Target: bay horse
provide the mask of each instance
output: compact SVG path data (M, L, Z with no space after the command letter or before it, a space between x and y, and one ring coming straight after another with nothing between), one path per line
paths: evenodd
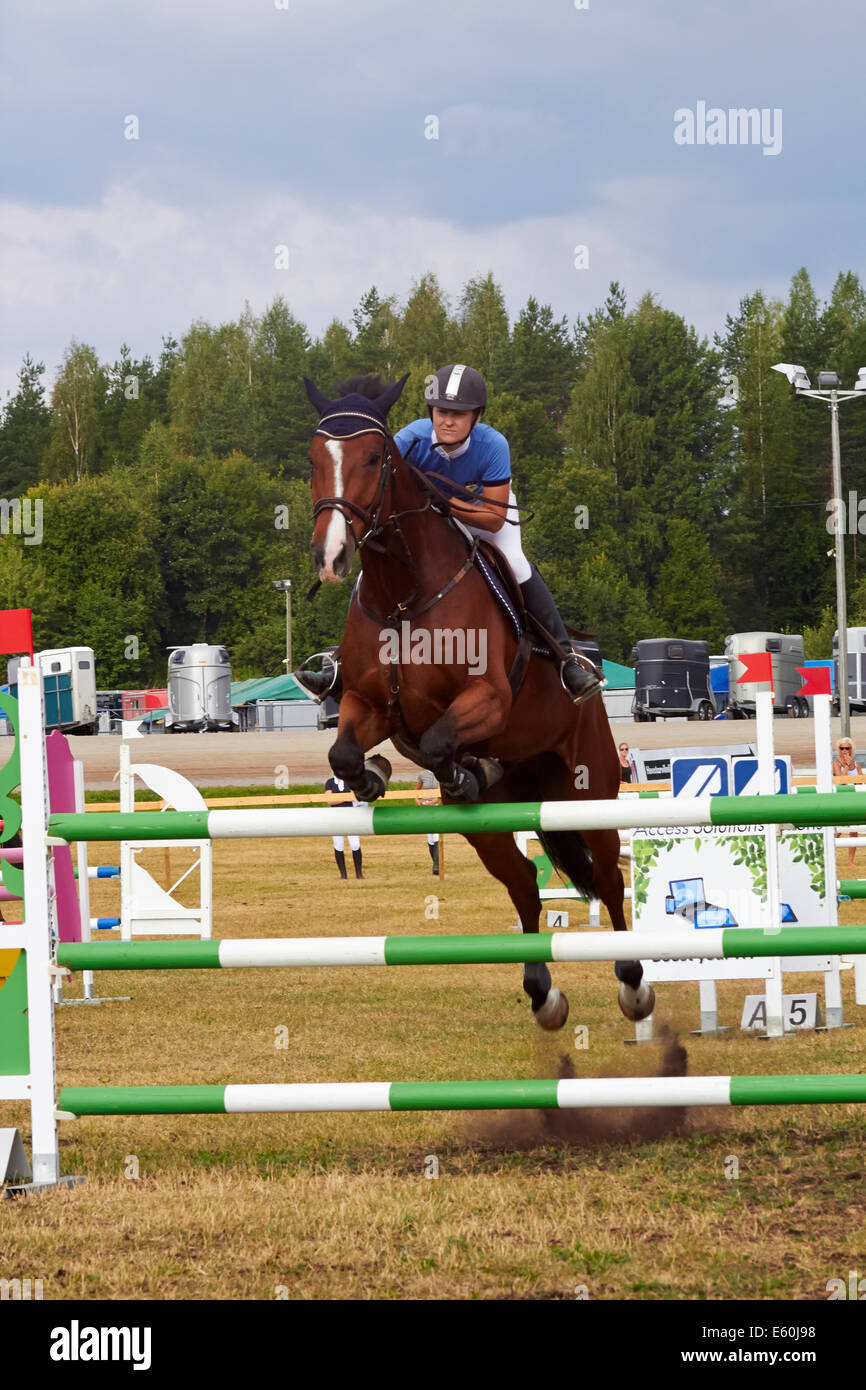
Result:
M349 574L356 553L360 554L361 574L349 607L342 646L343 689L336 740L329 751L330 768L365 802L385 793L392 768L382 755L364 756L389 737L400 752L438 777L444 802L616 799L620 785L619 759L600 692L576 707L560 682L557 662L533 654L515 694L508 677L520 645L507 616L474 562L473 534L449 517L440 495L401 457L386 421L408 378L391 386L369 377L345 383L342 396L331 401L306 377L307 395L320 417L310 449L314 525L310 547L320 582L339 582ZM545 832L538 837L551 860L586 897L603 901L616 930L627 930L617 830ZM520 852L511 834L473 832L465 836L488 871L506 887L525 933L538 933L541 908L535 864ZM568 1016L568 999L554 986L546 963L525 963L522 982L538 1024L551 1031L562 1027ZM655 998L638 961L616 962L620 1009L633 1021L651 1014Z

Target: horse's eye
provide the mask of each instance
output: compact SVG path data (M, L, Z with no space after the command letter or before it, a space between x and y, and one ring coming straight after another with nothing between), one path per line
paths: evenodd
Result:
M381 457L378 451L374 451L368 456L367 463L368 466L377 465L380 461Z

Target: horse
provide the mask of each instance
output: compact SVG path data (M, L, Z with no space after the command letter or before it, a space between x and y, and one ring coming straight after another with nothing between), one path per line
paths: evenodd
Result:
M321 583L340 582L348 576L357 553L361 572L350 603L342 645L343 688L336 739L329 751L330 768L363 800L374 801L386 791L392 768L382 755L365 756L384 740L438 777L444 802L614 799L620 788L619 759L600 692L576 707L559 680L558 663L535 654L525 660L523 681L508 679L520 650L529 655L475 563L474 535L448 516L447 503L422 473L401 457L386 422L407 378L389 385L366 377L345 383L332 401L305 377L306 392L320 419L309 450L313 504L312 558ZM539 837L549 858L585 897L604 902L615 930L627 930L617 830L545 832ZM535 864L519 851L512 835L471 832L465 836L489 873L506 887L524 933L538 933L541 909ZM569 1004L542 961L524 964L523 985L538 1025L551 1031L564 1026ZM655 999L638 960L615 963L620 1010L633 1021L650 1015Z

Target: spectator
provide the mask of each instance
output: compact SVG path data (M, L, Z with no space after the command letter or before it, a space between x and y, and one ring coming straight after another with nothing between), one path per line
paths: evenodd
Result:
M838 755L833 764L833 776L847 776L862 775L862 768L855 758L853 742L849 739L841 738L837 744ZM856 848L849 845L848 854L848 866L853 867L855 863ZM851 836L856 838L856 832L850 831Z
M326 781L324 789L328 797L328 804L335 807L366 806L367 802L357 801L353 802L351 798L336 799L350 792L347 783L333 776ZM347 874L344 850L344 836L335 834L332 838L335 857L342 881L347 879ZM353 858L356 879L363 879L360 837L349 834L348 839Z
M636 767L633 759L630 754L628 743L622 743L619 745L620 779L621 783L628 783L637 782L637 776Z
M422 769L416 783L416 790L431 791L435 788L438 792L438 783L434 774L429 769ZM434 877L439 875L439 834L428 834L426 838L433 865L432 872ZM438 804L439 797L426 797L416 796L415 801L417 805L425 806Z

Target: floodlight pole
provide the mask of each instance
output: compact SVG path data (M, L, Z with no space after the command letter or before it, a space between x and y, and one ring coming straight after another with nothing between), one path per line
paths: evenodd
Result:
M275 588L284 592L286 605L286 673L291 675L292 667L292 620L291 597L291 579L272 581Z
M842 500L841 457L839 427L839 405L841 401L864 398L863 390L811 389L795 387L797 395L820 400L829 406L831 418L832 478L834 505L834 538L837 608L839 705L842 737L850 740L850 703L848 677L847 625L847 603L845 561L845 531Z
M833 490L836 503L834 510L834 536L837 608L839 695L839 702L842 739L850 739L850 710L847 639L847 602L842 497L839 415L837 393L834 389L830 394Z

